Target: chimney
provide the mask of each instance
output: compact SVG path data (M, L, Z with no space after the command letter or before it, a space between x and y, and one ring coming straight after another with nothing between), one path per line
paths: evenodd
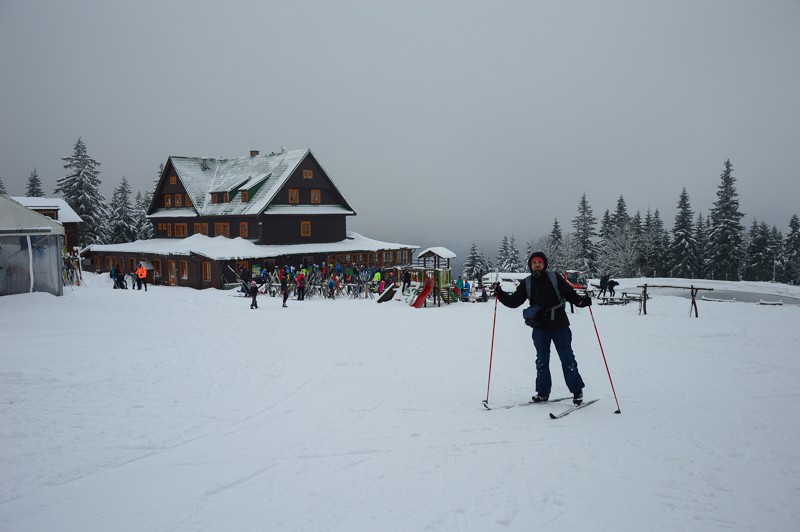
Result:
M259 150L250 150L250 157L254 157L259 155Z

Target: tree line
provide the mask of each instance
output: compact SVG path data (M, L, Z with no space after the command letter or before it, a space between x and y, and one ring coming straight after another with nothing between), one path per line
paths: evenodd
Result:
M800 221L795 213L791 216L788 233L784 236L780 230L754 218L749 228L742 225L743 214L740 210L732 163L726 159L717 190L717 199L708 213L693 212L688 192L683 188L678 198L676 215L670 231L666 228L658 210L629 215L624 196L620 196L613 212L606 209L599 224L584 192L578 204L577 213L572 220L572 232L565 232L556 217L549 234L527 242L525 253L522 257L515 237L503 236L494 261L483 254L473 242L465 258L463 275L472 278L479 269L484 271L526 272L526 260L533 250L547 253L551 270L584 270L591 278L606 274L615 277L674 277L700 279L771 281L800 284Z

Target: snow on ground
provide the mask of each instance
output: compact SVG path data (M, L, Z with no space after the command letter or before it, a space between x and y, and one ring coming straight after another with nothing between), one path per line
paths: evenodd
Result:
M619 416L588 308L571 315L575 352L593 405L555 422L547 414L566 408L563 403L487 411L480 405L486 394L495 302L416 310L399 301L313 299L280 308L280 300L261 296L258 310L249 310L249 300L223 291L151 286L148 292L112 290L107 276L88 275L84 286L66 290L64 297L36 294L0 297L0 531L308 531L413 530L628 531L721 530L784 531L800 529L800 432L795 404L800 396L799 307L700 301L700 318L690 318L688 299L657 294L648 304L648 315L639 315L637 305L592 307L622 411ZM499 306L497 312L489 404L500 405L527 400L533 392L533 347L519 310ZM782 285L733 283L724 286L800 298L799 288ZM556 363L552 362L555 396L567 392ZM642 280L621 280L619 291Z

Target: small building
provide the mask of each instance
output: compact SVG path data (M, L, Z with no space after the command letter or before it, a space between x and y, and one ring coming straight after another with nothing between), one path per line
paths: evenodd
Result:
M80 217L67 203L64 199L60 198L32 197L12 197L11 199L24 206L38 213L57 221L63 226L66 240L65 244L68 250L72 251L79 245L78 234L78 224L83 221Z
M62 225L48 217L35 212L4 196L0 196L0 296L33 292L47 292L57 296L63 295L62 268L63 264L62 253L65 231Z

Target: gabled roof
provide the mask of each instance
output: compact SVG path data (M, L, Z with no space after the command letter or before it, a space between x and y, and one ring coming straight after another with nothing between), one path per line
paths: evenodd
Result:
M237 215L258 215L264 211L301 162L307 157L312 156L310 149L301 149L268 154L226 159L170 156L169 161L192 202L191 210L202 216ZM153 209L156 199L155 197L149 213L152 217L177 215L176 209ZM229 192L229 203L212 203L209 195L213 192ZM343 202L338 213L356 214L343 197ZM247 190L249 194L249 200L242 203L240 191ZM321 214L331 214L324 211L328 206L318 206ZM336 188L328 175L331 185ZM192 215L184 212L183 216Z
M83 222L79 215L70 207L64 199L60 198L32 197L11 197L11 199L28 208L36 210L54 210L58 211L58 222L64 223Z
M65 232L62 224L30 209L9 198L0 195L0 234L5 235L53 234L64 235Z

